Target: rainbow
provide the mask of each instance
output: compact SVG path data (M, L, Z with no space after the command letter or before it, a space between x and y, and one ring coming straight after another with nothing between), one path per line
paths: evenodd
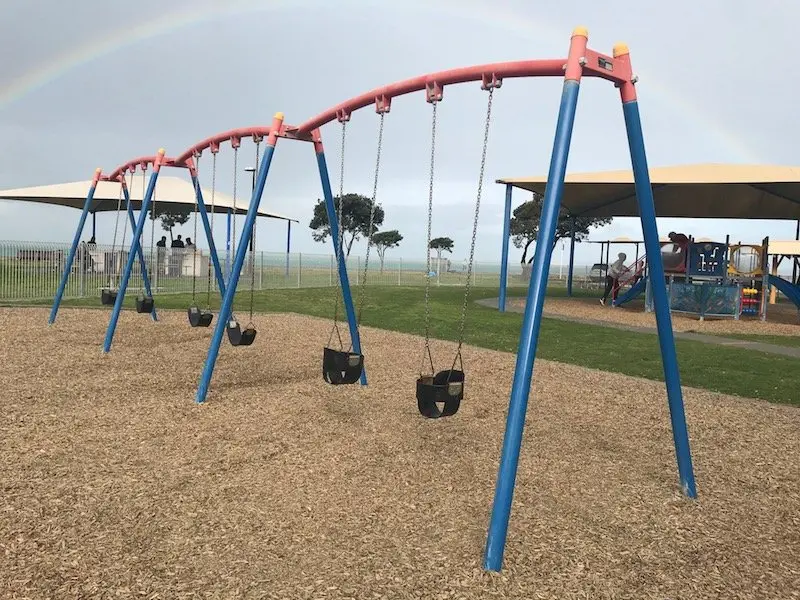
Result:
M251 14L332 6L328 0L206 0L192 5L190 9L166 11L151 19L133 27L120 28L60 55L55 60L28 71L0 89L0 109L4 109L71 72L98 59L143 42L206 22ZM434 3L421 0L404 0L390 10L444 15L450 18L488 24L519 35L566 47L565 31L569 31L571 26L557 26L540 18L534 19L484 0L438 0ZM730 152L734 152L742 162L757 163L761 162L744 139L715 121L714 117L703 113L685 97L659 82L657 78L640 71L645 86L660 104L672 111L679 111L683 117L691 119L700 131L709 132L720 145ZM375 8L385 11L390 9L385 1L371 0L336 0L337 8ZM343 99L331 99L331 104ZM364 90L353 90L354 95Z

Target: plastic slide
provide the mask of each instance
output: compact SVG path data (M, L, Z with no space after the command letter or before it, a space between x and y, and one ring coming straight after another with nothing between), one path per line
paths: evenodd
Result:
M620 306L634 299L643 293L645 290L647 282L647 277L643 277L623 294L619 295L612 305L616 306Z
M777 276L770 275L768 280L770 285L774 286L774 287L788 298L800 309L800 286L796 286L787 280Z

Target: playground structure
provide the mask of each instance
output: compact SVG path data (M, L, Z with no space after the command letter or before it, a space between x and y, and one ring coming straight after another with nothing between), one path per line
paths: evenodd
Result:
M663 264L669 292L670 311L696 315L702 320L706 317L729 318L756 317L766 321L768 304L775 304L778 290L800 309L800 286L794 274L791 281L778 276L778 268L785 257L797 262L800 252L800 241L772 241L767 237L759 244L730 243L728 238L724 243L690 239L682 243L662 241L660 254ZM650 277L646 261L640 259L629 265L614 287L614 306L621 306L645 293L645 310L652 310Z
M619 89L635 179L636 199L648 257L659 255L659 237L635 85L627 45L618 43L610 56L588 49L588 31L577 27L572 34L567 58L532 60L481 65L430 74L375 89L338 105L295 127L285 123L283 113L276 113L270 126L233 130L207 139L172 158L163 149L153 156L135 159L104 175L98 168L89 191L48 322L53 324L97 183L101 180L119 182L133 231L133 244L123 273L115 288L114 304L102 350L109 353L133 264L138 260L144 274L147 269L141 246L144 224L162 167L187 168L196 191L197 210L205 232L214 273L222 299L195 400L205 402L224 333L237 329L253 343L255 332L251 286L250 321L243 331L232 313L233 301L253 233L253 227L276 146L280 139L310 143L315 152L337 262L341 297L337 296L331 337L336 333L339 301L343 302L351 338L347 348L341 340L338 349L327 346L323 349L323 378L333 384L367 383L359 332L360 311L356 311L342 254L341 206L335 206L320 128L337 120L343 129L338 199L342 200L346 125L354 111L372 105L380 118L372 207L374 215L384 118L389 112L393 98L422 90L432 109L431 132L431 158L427 237L430 242L433 199L437 110L445 86L477 80L488 95L481 164L473 224L471 249L455 357L451 366L436 373L429 340L428 276L425 307L423 365L416 383L418 408L425 417L454 415L463 397L465 378L461 358L493 96L505 79L525 77L564 77L564 81L539 232L520 339L491 519L486 542L484 568L495 571L501 568L537 346L554 236L562 196L580 83L584 76L607 80ZM222 143L229 142L236 153L244 137L266 142L255 176L256 181L228 280L224 280L198 179L198 160L207 149L216 157ZM697 497L666 287L662 261L647 259L653 297L681 490L689 498ZM126 173L132 176L139 168L145 178L148 167L152 167L139 218L135 222L126 190ZM155 308L148 280L136 310L155 316ZM209 314L194 303L188 310L191 325L193 317L210 326Z

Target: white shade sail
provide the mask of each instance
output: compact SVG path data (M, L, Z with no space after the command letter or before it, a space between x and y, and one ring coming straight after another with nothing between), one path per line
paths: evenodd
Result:
M91 186L91 180L5 190L0 191L0 199L51 204L82 209ZM154 196L156 204L176 206L196 205L194 188L191 182L183 178L159 175ZM120 192L120 184L115 182L99 181L90 212L116 211ZM245 198L238 198L235 207L233 197L216 190L214 197L214 213L223 213L235 209L236 214L246 214L250 199L249 190ZM131 201L134 210L140 210L143 197L143 184L141 176L134 176L132 182L128 178ZM264 217L297 222L297 220L284 215L265 210L260 207L257 214ZM201 187L206 208L210 212L212 199L210 190Z

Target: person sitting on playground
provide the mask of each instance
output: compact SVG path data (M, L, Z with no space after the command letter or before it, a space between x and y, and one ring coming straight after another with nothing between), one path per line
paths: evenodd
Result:
M622 252L618 254L618 259L609 266L606 277L606 282L604 294L600 301L604 306L619 277L625 270L625 261L627 257L626 254Z
M670 240L676 247L676 251L682 248L686 248L689 243L689 238L685 234L673 232L669 232L668 237Z
M171 246L171 248L184 248L185 246L181 236L180 234L172 241Z
M186 239L185 246L186 248L190 248L194 246L194 245L190 237L187 237Z

